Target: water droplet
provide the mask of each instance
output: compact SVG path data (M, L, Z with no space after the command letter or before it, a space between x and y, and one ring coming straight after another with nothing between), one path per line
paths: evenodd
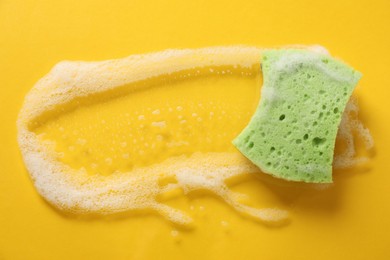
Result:
M180 243L182 239L181 238L179 231L175 230L172 230L171 233L171 235L176 243Z
M230 224L226 221L221 221L221 225L224 227L230 226L228 225Z
M176 230L172 230L171 233L171 234L173 237L177 237L179 234L180 233Z
M83 146L88 142L84 139L80 138L78 139L77 140L77 144L79 144Z
M111 158L107 158L106 157L105 162L107 165L111 165L113 161Z

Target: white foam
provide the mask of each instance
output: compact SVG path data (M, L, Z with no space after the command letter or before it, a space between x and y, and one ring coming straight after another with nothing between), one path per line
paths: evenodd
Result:
M47 111L55 109L57 105L65 104L75 99L102 92L150 78L182 71L206 68L211 74L216 70L207 67L232 66L243 70L253 68L259 65L262 49L256 47L234 46L198 49L172 50L143 55L134 55L123 59L95 62L61 62L54 67L51 72L38 82L26 97L18 119L18 140L25 164L38 191L46 200L59 209L78 214L110 214L135 210L153 210L172 222L185 225L191 223L193 219L183 212L166 205L155 198L160 194L175 189L182 189L185 194L200 189L211 191L237 211L245 215L267 222L277 222L287 218L287 212L282 209L258 209L247 206L239 202L240 195L231 191L226 183L227 179L244 174L256 172L259 170L237 153L196 153L188 157L172 158L149 167L136 168L130 172L116 173L108 176L96 175L89 175L84 169L76 170L58 161L52 143L42 141L28 126ZM165 186L159 185L162 179L175 179L176 183ZM171 143L170 145L188 145L188 143ZM140 114L138 120L144 120L145 116ZM176 107L179 112L183 107ZM367 144L372 139L367 137ZM110 157L105 162L110 164Z
M282 56L275 64L275 70L281 72L289 72L294 70L301 64L309 64L335 80L341 82L348 82L355 81L355 78L353 74L345 74L344 72L342 77L340 74L335 72L326 66L321 62L322 55L315 56L304 53L294 53L296 54L286 56ZM278 82L274 79L269 81L272 82ZM279 73L275 73L275 76L281 75ZM322 51L318 53L323 54Z
M365 156L356 157L355 141L354 134L355 133L359 139L363 141L364 147L367 151L373 149L374 145L374 141L368 129L364 127L362 123L358 117L358 113L359 109L356 98L352 97L349 101L343 114L339 129L337 138L345 142L346 147L342 153L335 156L333 163L334 168L346 168L354 166L368 161L369 158Z

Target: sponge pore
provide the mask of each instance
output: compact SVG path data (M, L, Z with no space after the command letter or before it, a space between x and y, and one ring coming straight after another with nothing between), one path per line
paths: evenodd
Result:
M264 81L259 105L253 117L246 127L232 143L250 160L264 172L286 180L319 183L332 183L332 165L335 141L342 114L355 86L360 78L361 74L343 63L327 55L305 50L290 49L286 50L273 50L265 51L262 58L262 67Z

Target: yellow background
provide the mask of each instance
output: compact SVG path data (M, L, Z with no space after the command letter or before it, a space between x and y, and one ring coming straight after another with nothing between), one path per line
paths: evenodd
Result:
M389 90L390 46L390 2L386 0L376 1L342 1L338 0L320 1L305 0L285 1L276 0L264 1L211 1L170 1L127 0L119 1L81 1L34 1L0 0L0 241L0 259L111 259L146 258L173 259L177 258L200 259L270 259L390 259L390 188L389 160L390 156ZM370 128L376 142L376 153L371 170L336 179L335 188L325 192L297 198L299 207L293 214L291 224L281 228L270 228L242 218L216 199L200 198L193 202L197 207L206 206L195 230L180 232L180 238L171 237L171 231L176 229L161 218L153 216L142 216L117 220L79 220L63 216L51 208L38 196L23 166L16 141L16 118L25 95L37 80L49 71L53 65L62 60L103 60L170 48L190 48L220 45L243 44L269 47L296 43L325 45L334 56L339 56L364 74L357 91L365 124ZM221 218L233 224L228 231L212 228L220 224Z

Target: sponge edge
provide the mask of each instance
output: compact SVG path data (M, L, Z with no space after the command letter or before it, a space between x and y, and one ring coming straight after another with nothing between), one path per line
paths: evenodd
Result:
M306 50L287 49L285 50L271 50L263 52L262 65L264 82L259 106L248 125L233 142L233 143L243 154L263 171L276 177L292 181L300 181L318 183L332 183L332 163L336 137L342 114L355 86L361 77L361 74L345 64L327 55Z

